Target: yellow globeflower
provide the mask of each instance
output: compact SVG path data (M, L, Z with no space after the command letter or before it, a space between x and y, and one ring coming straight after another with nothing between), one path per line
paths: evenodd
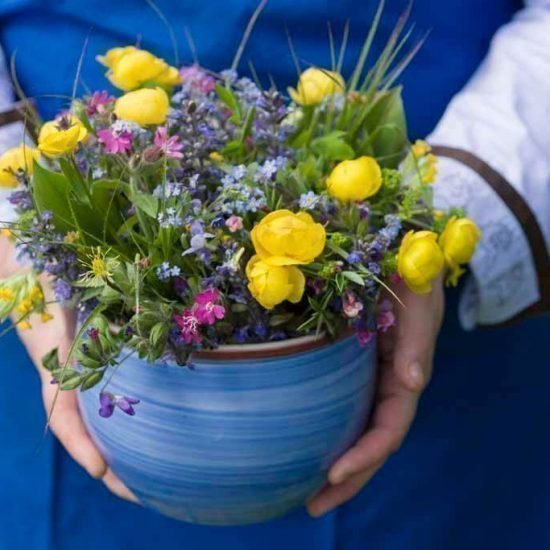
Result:
M72 115L66 115L57 120L46 122L42 127L38 139L38 148L40 152L49 157L53 158L72 153L77 148L78 144L86 139L88 134L86 128L78 118Z
M167 95L162 88L158 87L154 89L145 88L126 93L116 101L114 111L118 118L125 120L134 122L142 126L154 124L158 125L164 123L170 110L169 100Z
M17 147L12 148L6 151L0 158L0 187L13 187L17 186L18 182L16 175L19 172L23 172L28 175L32 175L34 164L34 160L38 160L40 155L37 149L30 147L25 144L22 144Z
M428 293L432 288L432 281L439 276L444 266L444 259L443 254L437 242L437 236L434 232L428 231L409 231L405 236L400 247L397 260L398 264L398 272L410 289L417 294L421 294Z
M326 96L344 92L345 84L343 77L336 72L310 67L301 74L298 81L297 89L289 88L288 90L291 97L298 104L307 106L319 104Z
M251 237L257 255L264 262L273 266L285 266L299 264L308 264L314 261L322 252L325 246L326 234L324 227L315 221L308 213L300 212L296 214L288 210L283 209L272 212L262 219L251 231Z
M378 192L382 184L382 172L380 166L373 157L363 156L354 160L345 160L336 165L327 180L327 187L330 195L342 201L361 201L374 195Z
M305 278L302 272L296 266L284 266L272 265L262 260L256 255L251 258L248 263L246 269L246 273L249 281L248 288L255 299L266 309L272 309L273 307L286 300L295 303L299 302L303 296L305 285Z
M467 218L458 218L454 215L447 223L444 230L439 238L439 243L443 251L446 263L450 266L454 266L468 263L471 259L476 251L477 245L481 238L481 232L477 225L471 220Z
M105 56L98 57L98 61L108 68L107 76L113 85L125 91L130 91L145 86L160 86L169 88L179 84L181 80L178 70L174 67L170 66L163 60L146 51L130 46L122 48L115 48L107 52Z

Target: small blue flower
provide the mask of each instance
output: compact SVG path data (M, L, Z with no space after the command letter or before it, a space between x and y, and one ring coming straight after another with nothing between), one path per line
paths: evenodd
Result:
M108 418L113 415L115 408L119 408L123 412L128 415L133 416L135 415L135 410L133 406L140 403L140 400L126 396L121 396L106 392L101 392L99 397L100 403L99 415L104 418Z

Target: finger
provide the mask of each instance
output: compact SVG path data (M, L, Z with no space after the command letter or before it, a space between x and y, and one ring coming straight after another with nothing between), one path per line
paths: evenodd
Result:
M308 513L315 518L323 515L352 498L365 486L376 473L382 465L380 463L356 475L337 485L326 487L310 500L307 505Z
M397 327L394 351L394 367L401 383L411 391L420 392L425 388L431 376L434 350L436 338L441 324L443 298L442 293L442 283L438 280L429 294L419 295L413 293L402 285L400 295L405 307L398 308L398 314Z
M118 497L134 503L139 503L139 501L135 495L128 489L112 471L111 469L108 469L102 479L103 482L110 491Z
M393 386L389 393L381 395L375 409L371 427L361 439L344 455L334 464L329 473L329 480L331 484L339 484L353 476L370 469L383 462L392 454L398 450L410 427L415 416L418 402L419 394L400 387L394 382L384 382ZM394 376L390 371L386 376ZM385 384L382 379L381 384Z
M87 432L78 408L75 393L63 391L59 393L50 418L50 428L60 442L75 461L79 464L94 478L101 479L107 471L107 465ZM49 413L53 403L55 386L45 387L44 392L44 401L47 413Z

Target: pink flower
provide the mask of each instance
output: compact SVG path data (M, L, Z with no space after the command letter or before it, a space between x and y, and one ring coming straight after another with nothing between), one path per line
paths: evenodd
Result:
M168 137L168 131L167 127L164 126L157 128L154 138L154 144L162 150L167 157L172 158L182 158L183 154L180 152L183 146L178 136L174 136Z
M106 113L106 106L111 103L115 101L114 97L108 95L107 91L98 92L96 91L89 100L86 107L86 111L88 116L92 116L96 114L100 114L101 115Z
M225 224L227 228L228 228L230 232L234 233L243 229L243 220L240 216L232 215L226 220Z
M363 305L357 298L354 293L350 292L346 292L342 299L342 305L344 313L348 318L356 318L363 309Z
M195 296L193 312L196 317L201 324L209 325L213 325L216 321L224 318L226 311L223 305L218 304L220 297L218 290L214 289L208 289Z
M126 153L130 151L132 146L132 135L130 132L124 131L117 133L109 129L102 129L97 132L98 141L103 144L106 152L115 154L120 153Z
M358 339L360 346L364 347L368 345L373 339L375 335L374 332L364 328L358 328L356 331L356 335Z
M215 88L216 83L215 79L204 70L197 65L191 65L180 69L180 76L182 77L183 85L203 93L211 93Z
M402 279L398 273L394 273L390 275L389 279L392 284L400 284L402 281Z
M393 311L393 304L388 300L383 300L380 304L378 309L377 320L377 329L381 332L385 333L396 324L396 319L395 315Z
M183 339L186 344L192 344L190 343L201 344L201 339L198 331L200 323L194 311L189 310L185 310L182 315L174 315L174 319L180 329Z

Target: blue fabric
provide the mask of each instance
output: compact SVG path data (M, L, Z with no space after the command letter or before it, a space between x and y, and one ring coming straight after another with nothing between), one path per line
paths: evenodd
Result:
M496 331L461 332L456 319L456 293L452 294L437 356L434 379L424 395L414 427L402 448L357 498L322 519L312 520L302 511L268 524L241 528L205 528L175 522L116 499L83 472L50 437L43 438L44 421L37 382L24 351L12 335L0 342L0 353L3 383L0 387L0 550L146 549L154 546L169 550L207 550L223 546L230 550L285 549L337 550L433 550L550 548L550 479L548 458L550 450L550 370L546 342L549 326L548 316ZM88 88L106 88L101 69L92 58L111 46L133 41L140 32L142 45L172 60L164 27L145 3L137 0L68 0L0 0L0 41L10 55L17 50L16 65L20 81L28 95L70 94L77 61L87 34L91 35L82 75ZM481 60L496 29L510 18L520 3L515 0L493 0L488 4L476 0L416 0L413 16L423 30L432 29L429 40L404 77L412 137L424 135L433 127L452 95L462 86ZM267 68L283 86L295 80L283 26L287 25L300 58L325 65L328 55L326 21L330 19L338 32L349 17L352 29L350 55L358 50L363 32L377 2L272 0L261 18L243 61L252 59L258 69ZM158 0L158 5L173 24L180 41L180 51L187 52L181 30L187 25L195 39L200 62L215 69L228 66L255 2L239 0L211 0L204 2ZM406 2L389 0L382 27L387 32ZM63 102L40 96L38 103L43 116L50 118Z

